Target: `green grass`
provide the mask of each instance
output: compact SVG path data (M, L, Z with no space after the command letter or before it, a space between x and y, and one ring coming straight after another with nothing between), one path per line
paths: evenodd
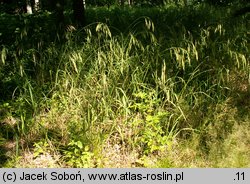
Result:
M184 9L180 7L145 9L88 9L87 14L89 25L81 30L68 29L65 39L60 41L55 28L50 21L50 14L14 17L11 25L0 36L4 38L1 44L0 77L0 127L1 167L8 167L249 167L250 153L249 146L250 85L249 26L248 15L236 19L230 18L230 9L222 10L209 7L197 6ZM5 22L8 15L1 15L1 21Z

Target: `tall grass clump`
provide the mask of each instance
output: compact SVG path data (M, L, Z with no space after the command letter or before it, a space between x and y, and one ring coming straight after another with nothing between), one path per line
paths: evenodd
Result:
M139 16L142 12L133 12L134 19L125 31L120 31L124 25L114 27L116 17L106 24L102 22L92 23L80 30L68 29L63 40L55 39L45 44L40 36L29 41L27 35L32 34L28 28L16 33L16 42L10 47L7 43L1 47L0 78L1 94L4 98L0 99L0 120L1 124L0 139L1 153L5 158L2 166L29 167L245 167L249 166L249 130L249 79L250 75L248 25L241 23L230 30L230 22L210 18L209 15L195 19L190 12L195 11L198 15L203 7L184 10L178 9L161 10L154 9L149 17ZM113 11L130 14L129 10L111 9L111 16ZM159 23L156 12L161 13L163 22ZM122 22L128 19L122 15L118 21ZM221 14L219 10L209 10ZM208 22L201 24L205 18ZM187 25L188 19L191 25Z

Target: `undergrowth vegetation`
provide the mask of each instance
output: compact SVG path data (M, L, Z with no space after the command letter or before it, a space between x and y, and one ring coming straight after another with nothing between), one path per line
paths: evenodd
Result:
M88 26L78 30L70 24L63 40L53 27L49 12L42 15L17 16L1 15L1 21L6 24L10 17L13 23L7 27L1 24L0 83L0 158L2 167L250 167L250 78L249 15L237 18L230 17L230 9L222 8L218 9L206 6L157 8L147 9L87 9Z

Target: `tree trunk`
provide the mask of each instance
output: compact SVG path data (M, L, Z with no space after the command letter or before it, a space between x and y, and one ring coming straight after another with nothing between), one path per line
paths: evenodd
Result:
M33 12L32 13L32 8L30 0L27 0L26 3L26 10L27 14L32 14Z
M40 3L39 0L34 0L34 11L36 12L40 11L39 10Z
M73 13L74 19L78 25L83 26L85 25L85 12L83 0L73 0Z
M86 9L86 0L83 0L84 9Z
M132 6L133 2L133 0L128 0L129 7L130 6Z

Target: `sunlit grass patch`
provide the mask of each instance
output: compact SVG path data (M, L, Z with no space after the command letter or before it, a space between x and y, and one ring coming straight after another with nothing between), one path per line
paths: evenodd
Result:
M199 20L191 20L192 28L188 27L185 16L181 20L175 21L179 14L177 10L170 19L170 14L163 16L162 21L175 24L165 25L153 23L152 19L144 16L135 19L127 30L120 30L101 22L91 24L80 30L76 29L68 32L64 41L59 43L55 41L44 45L36 45L35 41L29 43L36 49L28 49L25 40L29 40L22 31L17 33L17 38L14 47L19 46L17 51L8 46L1 48L0 85L6 91L0 91L4 98L0 100L5 103L0 104L0 147L7 147L0 154L8 157L5 164L9 167L152 167L245 167L249 166L248 142L249 138L249 83L250 75L247 27L243 24L236 25L234 30L229 29L228 24L220 20L211 24L199 25ZM190 10L186 10L181 15L188 14ZM128 19L121 17L121 22ZM50 162L45 164L46 158Z

